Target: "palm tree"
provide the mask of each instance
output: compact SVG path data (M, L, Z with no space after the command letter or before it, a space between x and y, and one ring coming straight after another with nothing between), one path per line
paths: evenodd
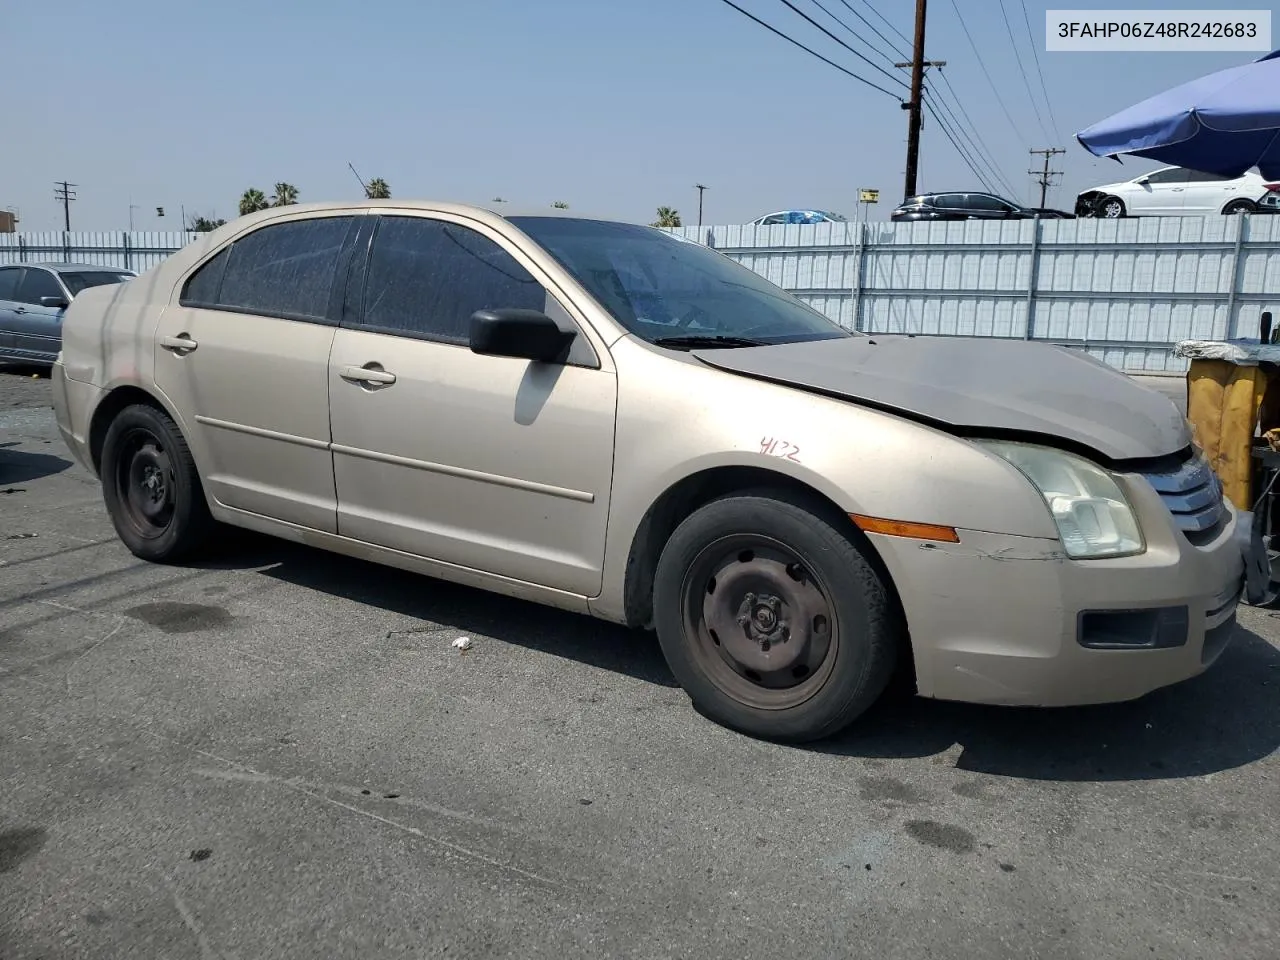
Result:
M266 197L262 191L256 188L249 188L243 194L239 202L239 211L242 216L267 209L269 205Z
M657 208L657 219L652 225L658 227L669 228L682 226L682 222L678 211L672 208L665 206L661 206Z
M271 205L277 207L292 205L298 203L298 190L295 186L282 182L278 182L274 188L274 194L271 200Z
M225 219L207 217L200 215L193 215L188 225L187 229L191 232L211 232L220 227L226 223Z
M564 201L556 201L551 204L554 209L561 209L565 210L569 209L569 204Z
M391 194L389 184L383 178L374 178L366 185L365 190L367 199L391 199Z

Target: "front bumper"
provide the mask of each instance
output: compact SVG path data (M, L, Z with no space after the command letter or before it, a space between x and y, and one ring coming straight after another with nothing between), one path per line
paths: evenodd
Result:
M1129 700L1202 673L1216 660L1235 632L1235 610L1246 584L1246 557L1257 549L1250 516L1228 508L1229 516L1213 540L1195 547L1176 528L1154 489L1128 491L1147 539L1147 552L1133 557L1085 561L1067 559L1058 541L962 530L958 544L932 543L878 535L872 537L898 587L910 630L919 694L940 699L1009 705L1068 706Z

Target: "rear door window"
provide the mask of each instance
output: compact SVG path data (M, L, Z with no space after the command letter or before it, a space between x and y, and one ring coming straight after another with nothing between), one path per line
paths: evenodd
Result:
M458 344L469 342L471 314L483 309L519 308L546 311L548 295L539 282L498 244L474 230L453 223L423 218L387 216L380 219L372 245L363 303L362 326L378 331Z
M234 242L230 250L217 294L217 305L224 309L260 315L321 322L326 320L337 269L343 253L344 242L354 218L349 216L311 219L268 225ZM190 297L192 282L186 292Z
M0 269L0 300L15 300L17 287L23 269L22 267Z
M41 269L28 268L18 287L16 301L39 306L41 297L64 297L65 295L58 282L51 272Z

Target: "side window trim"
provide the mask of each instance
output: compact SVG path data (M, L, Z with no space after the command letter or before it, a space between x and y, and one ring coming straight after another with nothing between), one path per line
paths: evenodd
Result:
M340 327L383 335L428 342L468 350L468 343L428 333L365 324L365 307L368 285L368 268L378 230L384 220L395 216L428 220L469 229L494 243L531 275L548 296L558 304L560 312L577 333L566 365L598 369L602 366L595 345L584 330L584 325L565 304L565 298L540 273L521 261L509 240L495 238L463 220L434 214L392 213L370 213L367 218L371 223L366 237L360 240L361 250L351 265L351 278Z

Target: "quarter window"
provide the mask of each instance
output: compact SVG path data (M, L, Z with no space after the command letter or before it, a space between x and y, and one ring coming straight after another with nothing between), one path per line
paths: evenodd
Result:
M224 248L190 277L183 290L180 301L185 306L207 306L212 307L217 305L219 290L229 254L230 248Z
M373 241L364 298L363 325L372 329L461 344L468 342L471 314L483 309L521 308L543 311L547 309L548 295L535 278L498 244L471 229L442 221L409 217L382 217Z
M330 297L345 238L353 217L331 217L288 222L264 227L235 242L230 249L217 294L217 306L241 312L306 320L323 320L327 316Z

